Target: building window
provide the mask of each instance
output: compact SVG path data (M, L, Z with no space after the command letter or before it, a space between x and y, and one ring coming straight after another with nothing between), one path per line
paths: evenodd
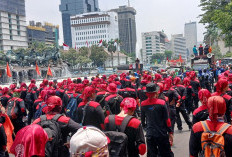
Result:
M146 40L150 40L152 38L150 37L146 37Z
M13 46L11 46L11 50L13 50Z
M66 4L66 11L68 11L68 4Z
M17 33L20 37L20 31L18 29Z
M11 14L9 12L8 14L8 18L11 18Z

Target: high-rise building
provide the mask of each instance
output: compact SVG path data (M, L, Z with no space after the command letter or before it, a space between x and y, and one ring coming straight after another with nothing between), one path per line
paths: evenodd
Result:
M1 0L0 3L0 51L4 51L16 49L21 48L27 48L28 46L27 42L26 23L25 4L25 0Z
M121 49L122 50L128 53L135 53L136 51L136 44L137 40L136 33L136 18L135 20L136 11L133 7L121 6L120 7L116 9L112 9L112 11L114 11L118 13L119 32L119 38L122 42Z
M119 38L118 23L118 16L116 12L95 12L91 13L87 13L79 15L73 16L71 18L71 28L72 36L73 48L75 47L79 48L81 47L85 47L93 45L98 45L101 40L108 42L112 39L114 40Z
M158 53L164 53L165 51L165 41L167 37L163 32L157 31L152 31L154 32L150 32L142 33L142 53L143 63L146 64L152 64L152 62L151 58L153 54Z
M41 22L37 22L35 23L34 21L30 21L29 23L29 27L28 25L27 27L28 45L33 44L31 43L36 41L38 42L42 42L46 44L47 45L54 45L58 46L59 34L59 27L58 25L54 25L50 23L45 22L45 23L43 26Z
M71 31L70 16L75 16L73 15L81 14L89 12L94 12L99 11L98 0L61 0L60 8L60 12L62 13L63 33L64 39L64 43L72 47L72 40Z
M191 23L186 23L185 26L185 32L184 36L186 40L187 54L188 56L193 53L193 49L194 45L197 45L197 23L195 22L189 22Z
M180 58L179 57L180 54L182 57L182 59L187 59L186 46L186 40L183 36L183 34L174 34L176 35L172 35L172 38L170 42L171 42L171 49L169 49L173 52L173 56L176 58Z

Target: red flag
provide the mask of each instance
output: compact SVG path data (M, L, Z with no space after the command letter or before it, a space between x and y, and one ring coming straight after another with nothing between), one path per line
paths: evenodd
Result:
M41 74L38 66L36 62L36 71L39 76L41 76Z
M9 65L7 61L7 67L6 72L7 70L7 75L8 77L12 77L11 71Z
M67 51L69 50L69 46L67 44L63 43L63 48L66 52Z
M87 40L86 43L87 47L89 47L89 44Z
M49 76L53 76L52 72L49 66L48 67L47 75Z
M101 47L102 45L103 40L101 39L98 46Z

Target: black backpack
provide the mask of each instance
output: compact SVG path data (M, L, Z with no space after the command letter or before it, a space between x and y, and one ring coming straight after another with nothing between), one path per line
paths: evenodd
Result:
M7 115L9 116L11 120L13 119L17 119L19 116L20 109L17 104L17 100L19 100L17 98L13 98L9 100L7 104L6 111Z
M108 144L109 153L110 157L127 157L128 155L127 145L128 143L128 138L126 134L124 132L129 122L133 117L134 116L126 116L122 122L121 126L118 128L115 123L115 115L110 115L109 118L109 129L105 134L110 140L111 141L109 145Z
M45 151L45 156L48 157L58 157L60 156L60 152L59 151L62 146L63 142L62 141L62 136L60 127L57 121L62 115L60 114L56 114L51 120L47 120L47 119L46 115L43 115L40 117L41 121L40 126L45 130L48 135L49 140L46 144Z
M33 98L33 94L30 92L29 91L26 95L25 100L25 105L28 110L31 108L34 102Z
M72 120L77 121L77 111L78 103L77 99L78 100L80 96L80 94L76 97L73 96L73 93L70 97L69 103L68 104L66 108L66 113L65 113L68 118L69 116Z

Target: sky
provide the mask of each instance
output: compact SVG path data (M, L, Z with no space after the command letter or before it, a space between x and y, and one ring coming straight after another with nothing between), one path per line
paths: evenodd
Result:
M199 22L200 18L197 17L202 14L201 9L198 5L200 4L200 0L130 0L131 6L135 8L137 12L136 18L137 32L137 36L138 48L142 48L141 41L141 32L158 31L164 30L170 41L172 34L184 34L184 24L191 21L195 21ZM60 43L64 42L63 41L62 23L61 14L59 11L60 0L26 0L26 14L27 24L31 20L42 22L48 22L60 26ZM118 6L127 5L129 0L99 0L99 7L102 11L106 11L114 8L118 8ZM197 27L198 31L198 41L203 41L203 33L206 31L203 25L198 23Z

